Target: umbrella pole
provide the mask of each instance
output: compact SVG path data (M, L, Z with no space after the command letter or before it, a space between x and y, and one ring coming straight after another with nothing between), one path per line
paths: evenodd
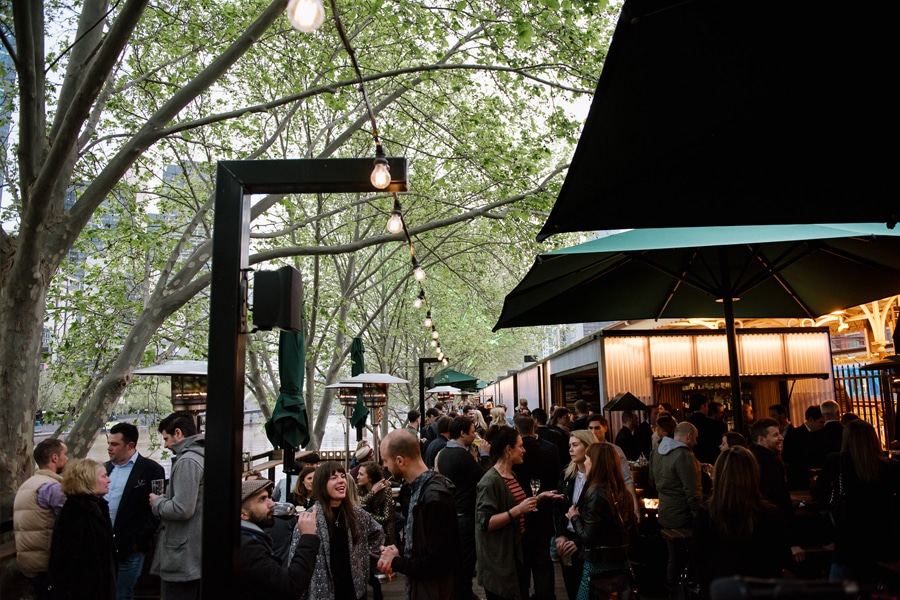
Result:
M742 408L741 410L742 399L737 350L733 306L733 300L730 293L725 293L723 299L727 347L732 395L732 411L734 422L734 431L743 433Z
M350 466L350 448L349 444L350 432L350 422L353 406L345 406L345 418L346 416L345 425L345 469L349 474Z

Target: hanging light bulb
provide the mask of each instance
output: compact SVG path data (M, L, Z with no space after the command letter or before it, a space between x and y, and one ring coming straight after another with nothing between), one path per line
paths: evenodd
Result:
M321 0L290 0L287 7L287 17L292 26L299 31L307 33L313 32L320 28L324 21L325 13L324 7Z
M444 366L448 366L449 362L449 361L445 356L441 361L443 365Z
M435 340L437 340L439 336L438 332L437 332L435 327L432 327L432 338Z
M416 280L420 282L424 280L426 275L424 271L419 264L416 258L414 256L412 259L413 273Z
M385 189L391 184L391 177L388 162L381 144L376 139L376 157L374 161L374 167L370 177L370 181L375 188L380 189Z
M399 200L395 199L394 202L394 206L387 224L387 228L389 232L394 234L398 233L402 230L403 226L402 209Z
M432 340L430 343L432 347L437 347L438 343L437 340Z
M438 348L437 354L437 358L440 360L442 360L444 358L444 354L442 350L443 349Z
M434 323L432 319L430 311L428 311L425 319L424 322L425 327L431 327L435 324Z
M420 293L413 302L414 308L418 309L419 308L423 305L424 299L425 298L424 291L420 291Z

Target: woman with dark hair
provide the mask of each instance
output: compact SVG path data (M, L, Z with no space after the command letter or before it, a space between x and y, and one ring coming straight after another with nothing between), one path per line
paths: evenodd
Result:
M738 446L747 447L748 445L742 433L730 431L723 434L721 442L719 446L720 454L725 452L729 449Z
M587 476L585 464L588 448L597 442L593 434L587 429L572 431L568 440L568 451L571 462L563 471L559 488L563 493L563 499L554 502L554 525L556 536L554 542L557 553L560 557L561 569L569 600L576 600L583 572L583 560L580 555L579 539L571 522L566 515L569 508L578 502L583 492Z
M522 488L513 474L512 466L522 463L525 451L522 440L516 429L508 426L491 425L484 438L490 445L490 455L493 465L480 480L476 489L476 546L478 582L485 590L487 600L528 600L528 574L525 569L522 546L522 534L525 526L524 514L536 509L540 499L562 497L552 492L543 492L537 496L529 496L530 491Z
M900 554L900 547L893 535L900 515L896 514L896 494L900 493L900 463L886 456L873 426L864 420L850 420L844 427L841 451L827 456L817 489L820 500L831 500L832 512L836 514L834 537L835 546L829 578L833 580L853 579L865 583L876 582L879 561L896 559ZM873 523L873 514L879 515L879 522Z
M313 482L313 478L317 467L307 466L302 469L298 476L288 501L305 510L311 508L315 501L312 496Z
M60 487L67 498L57 518L51 541L48 571L49 582L48 591L50 598L69 599L116 599L116 551L108 505L104 497L109 491L110 480L103 465L91 459L82 459L74 463L70 462L64 472Z
M735 446L724 451L716 461L712 495L706 505L701 506L693 526L691 561L692 579L701 585L704 597L708 597L709 583L719 577L735 575L774 578L780 577L782 566L791 562L791 554L786 535L786 527L776 507L763 498L760 488L760 471L754 455L744 446Z
M578 538L584 565L577 598L583 600L616 597L625 600L631 597L634 587L628 553L627 521L633 517L633 502L622 477L619 459L611 444L590 444L587 450L585 461L586 479L583 491L577 503L569 508L566 515L571 522Z
M305 597L317 600L359 600L365 598L370 571L370 559L379 557L384 538L381 526L361 507L354 504L346 494L351 483L341 462L329 461L317 466L313 480L313 496L318 507L316 517L317 533L321 541L309 590ZM292 559L299 537L297 528L292 541L288 562Z
M384 473L382 468L372 461L367 461L360 464L357 476L357 482L360 494L358 502L374 519L383 529L385 536L384 546L394 545L394 502L390 484L384 478ZM381 600L383 596L380 583L372 569L369 582L373 589L374 600Z

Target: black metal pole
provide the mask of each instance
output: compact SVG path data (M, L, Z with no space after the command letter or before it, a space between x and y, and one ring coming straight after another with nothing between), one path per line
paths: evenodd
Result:
M240 557L239 521L243 434L243 406L246 340L246 300L252 194L329 193L376 192L369 179L373 164L372 159L313 159L222 161L217 165L212 248L206 438L202 515L202 596L203 600L232 597L235 589ZM400 156L388 159L392 181L383 192L407 192L407 161Z
M724 297L723 302L725 317L725 324L727 348L732 394L732 410L734 422L734 431L743 433L742 402L741 386L740 379L733 308L733 301L731 297Z
M244 334L246 273L248 262L250 197L220 163L217 174L212 258L208 371L207 440L205 454L202 545L203 598L229 598L236 587L235 575L239 565L239 526L241 462L246 338Z

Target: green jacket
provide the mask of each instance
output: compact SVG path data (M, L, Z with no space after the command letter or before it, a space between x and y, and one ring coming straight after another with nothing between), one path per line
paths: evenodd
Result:
M485 589L504 598L520 600L519 574L524 572L524 564L521 533L518 518L511 524L492 531L488 531L488 523L493 515L506 512L515 506L515 501L505 482L496 469L492 468L486 472L477 485L476 510L476 529L477 575L478 583Z
M690 448L685 444L672 438L665 437L660 443L651 460L651 477L655 484L659 498L658 521L661 527L666 529L690 527L702 501L700 474L700 465Z

